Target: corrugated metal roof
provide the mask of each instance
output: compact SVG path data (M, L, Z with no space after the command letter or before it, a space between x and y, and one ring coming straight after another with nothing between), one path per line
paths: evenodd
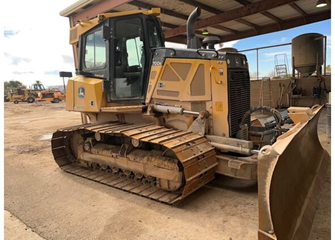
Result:
M285 6L278 7L267 11L270 13L274 15L283 20L290 19L299 16L299 13L291 7L287 5L283 5Z
M227 1L209 0L198 0L198 2L199 2L217 9L223 11L228 11L242 6L238 3L234 1Z
M247 9L249 4L253 4L264 1L265 4L273 3L273 8L269 8L264 11L249 15L233 20L224 21L220 23L208 26L207 28L211 34L214 34L220 37L230 36L230 38L241 36L244 37L245 33L257 35L259 29L266 27L269 33L269 26L274 26L274 31L279 30L277 25L288 20L296 21L285 25L290 26L295 26L326 19L328 17L322 17L322 13L328 14L330 19L330 6L322 8L315 8L316 0L301 0L297 1L271 0L229 0L224 1L212 0L134 0L124 0L125 3L112 9L116 11L126 11L142 9L148 9L152 7L161 7L162 13L160 17L162 22L166 23L163 29L171 32L174 28L185 25L189 14L194 10L197 3L205 5L205 9L202 9L202 14L199 19L202 22L209 18L213 18L218 13L223 12L222 16L228 12L237 9ZM70 16L85 11L89 11L92 4L99 4L105 1L111 0L81 0L61 12L62 16ZM279 1L286 5L277 7ZM177 32L176 35L184 35L184 32ZM197 30L202 32L203 28ZM305 19L301 22L299 19Z
M71 16L69 15L74 14L82 11L86 9L90 6L91 6L96 3L102 1L100 0L80 0L76 2L60 12L60 15L63 16Z
M240 22L232 21L228 21L230 22L226 22L222 24L219 25L221 25L237 31L243 31L249 29L250 29L252 28L244 24L238 23Z
M257 25L262 26L275 23L275 21L261 14L256 14L249 16L241 18L248 21L252 23Z
M301 1L297 1L296 4L301 8L308 14L319 12L321 10L320 8L316 8L315 5L316 1L312 0L299 0ZM327 7L323 7L322 10L330 9L330 6L325 6Z

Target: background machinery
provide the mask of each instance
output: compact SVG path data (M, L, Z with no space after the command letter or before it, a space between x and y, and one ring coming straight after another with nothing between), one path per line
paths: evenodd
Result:
M52 103L59 103L61 101L65 100L65 94L60 91L60 90L56 88L52 88L54 89L45 90L38 93L38 99L37 97L36 101L48 101Z
M57 88L47 89L44 86L40 81L36 81L36 83L32 84L30 88L22 87L11 89L9 93L5 96L5 101L13 102L16 104L20 102L25 102L30 103L42 101L48 101L54 103L58 103L66 98L65 94L58 89Z
M17 104L20 102L24 102L31 103L35 102L35 98L37 97L37 93L31 89L28 89L24 87L18 87L20 88L12 89L11 89L7 95L7 98L9 102L14 102L12 103Z
M68 80L66 110L82 113L83 124L57 130L52 137L52 150L56 162L64 171L168 204L178 202L210 181L218 174L244 179L257 179L259 192L259 239L307 239L311 222L303 221L305 214L313 214L319 190L315 185L321 183L326 171L329 155L321 146L317 137L316 126L321 106L310 108L289 107L288 112L294 124L284 128L282 116L277 110L263 106L250 110L250 80L246 56L236 52L219 52L213 49L216 38L206 39L207 48L201 48L201 43L195 35L194 25L201 12L197 7L189 17L187 25L187 49L164 48L164 38L158 18L159 9L100 14L94 19L82 21L70 30L70 39L77 61L77 75ZM259 110L268 111L273 117L273 121L265 127L253 125L252 113Z

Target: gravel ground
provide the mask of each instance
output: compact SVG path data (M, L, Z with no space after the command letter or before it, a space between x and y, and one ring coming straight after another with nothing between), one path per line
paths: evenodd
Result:
M45 239L177 239L225 239L229 240L248 239L257 239L258 216L257 207L257 186L255 182L248 182L221 177L197 191L176 207L172 207L121 191L62 172L53 160L50 148L50 135L58 128L80 124L80 117L78 113L64 111L64 103L57 104L45 103L29 104L21 103L17 105L5 102L5 210L22 221L22 224L15 224L5 216L5 233L6 239L31 239L19 237L24 228L30 229ZM319 239L330 239L330 171L327 178L319 207L312 230L310 240ZM320 139L326 149L330 152L330 141L325 134L325 126L326 120L324 112L319 123L319 131Z

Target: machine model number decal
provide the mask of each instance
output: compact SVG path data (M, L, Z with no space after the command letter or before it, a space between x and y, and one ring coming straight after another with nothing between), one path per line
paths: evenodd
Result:
M83 87L79 87L78 90L78 97L81 98L85 98L85 88Z
M158 82L158 89L165 89L165 83L163 82Z

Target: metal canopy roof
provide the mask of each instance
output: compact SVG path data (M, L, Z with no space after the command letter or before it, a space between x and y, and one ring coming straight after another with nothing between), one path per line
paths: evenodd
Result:
M166 40L171 42L186 43L186 22L189 14L198 6L202 9L202 13L196 24L197 36L201 38L206 37L200 33L206 28L210 34L218 36L222 42L224 42L287 29L332 18L331 17L331 4L330 0L325 1L329 4L325 7L317 8L316 5L317 0L300 0L296 1L292 0L81 0L60 12L62 16L70 17L71 27L79 20L88 19L94 17L99 13L106 12L126 11L159 7L162 13L160 17L162 24Z

